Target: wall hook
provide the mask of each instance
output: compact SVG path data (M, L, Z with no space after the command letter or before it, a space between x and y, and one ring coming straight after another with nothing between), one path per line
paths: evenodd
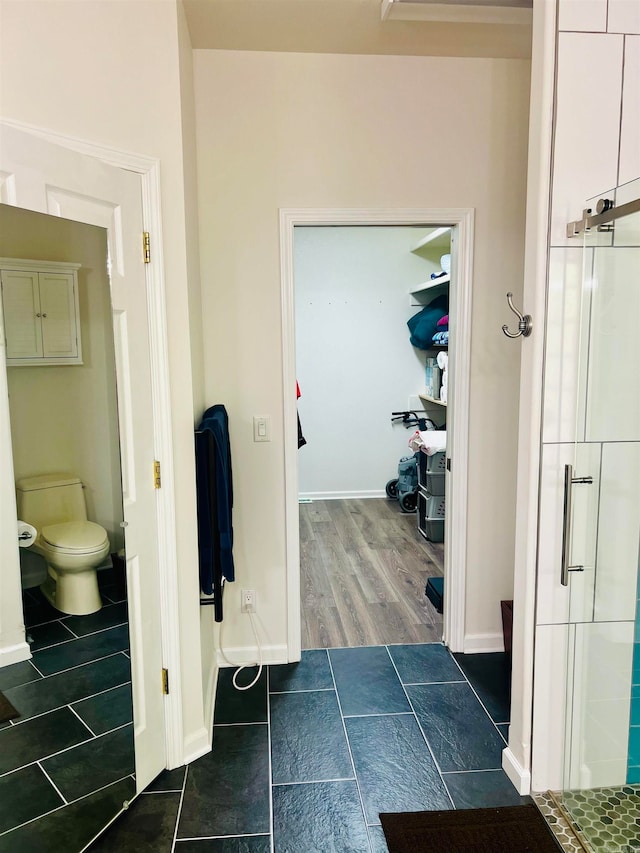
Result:
M509 307L518 318L519 319L517 332L510 332L506 324L502 326L502 330L505 335L510 338L516 338L520 336L528 337L531 334L533 325L531 315L522 315L515 307L512 300L513 295L511 291L506 294Z

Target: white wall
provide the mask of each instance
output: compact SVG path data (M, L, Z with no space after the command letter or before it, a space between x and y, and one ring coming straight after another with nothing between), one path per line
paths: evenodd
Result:
M39 260L76 262L81 264L78 275L83 365L67 367L8 367L8 377L14 470L15 478L67 470L79 476L85 486L88 516L108 530L112 553L122 547L123 539L120 524L123 519L113 336L107 262L106 234L102 229L2 205L0 209L0 256Z
M551 199L545 377L542 432L541 504L538 563L532 771L533 790L561 787L563 775L564 703L568 673L563 648L576 648L576 690L572 723L575 743L581 744L579 756L582 776L573 776L572 784L607 785L625 782L635 591L640 524L635 510L625 518L625 499L636 509L640 427L633 373L640 357L637 338L624 325L638 314L637 296L628 271L629 254L640 249L613 248L597 250L593 287L587 293L587 302L580 306L583 272L582 239L566 238L565 223L580 218L586 201L640 175L638 68L640 22L630 23L619 17L626 4L610 4L608 16L606 0L594 0L579 16L572 0L561 0L559 10L555 133ZM563 464L575 461L577 475L594 474L594 486L575 487L587 491L576 495L572 558L585 564L586 572L570 576L571 594L559 584L561 537ZM588 339L578 336L581 312L592 310L590 342L599 358L617 368L604 374L591 370L587 385L578 381L578 363ZM574 460L573 445L578 425L581 439L589 441ZM594 403L605 406L604 420L595 416ZM588 240L600 243L611 235L595 235ZM599 496L601 508L599 520L594 513ZM591 264L592 252L583 255Z
M280 649L286 644L285 545L278 208L382 208L475 207L476 221L471 357L471 423L469 479L469 542L467 635L501 639L500 600L512 596L519 346L503 336L499 325L509 320L504 293L512 289L518 302L522 280L529 62L506 60L261 53L196 50L194 56L199 176L206 384L208 402L224 402L229 409L234 460L236 586L228 588L225 642L233 646L253 646L249 625L239 617L239 589L246 586L256 589L265 642ZM272 418L272 443L252 443L252 415L267 414Z
M187 238L185 171L181 94L188 90L188 79L180 74L178 9L174 0L119 2L107 0L60 0L54 3L38 0L1 0L0 11L0 114L7 118L99 144L158 158L160 165L163 224L164 269L166 285L176 508L177 553L180 576L180 633L183 680L183 718L186 752L203 737L202 679L199 628L195 472L193 447L194 377L197 386L197 370L192 373L191 326L197 316L197 294L190 304L189 295L198 282L190 281L188 259L193 257L193 241Z
M298 378L303 395L297 404L307 444L299 455L299 486L301 497L384 497L385 482L396 476L399 457L411 454L406 442L416 427L408 431L404 426L391 423L391 412L408 409L409 397L423 390L426 352L410 345L407 320L421 309L410 305L409 289L427 280L436 266L410 251L426 231L400 226L396 227L296 227L294 241L296 319L296 359Z

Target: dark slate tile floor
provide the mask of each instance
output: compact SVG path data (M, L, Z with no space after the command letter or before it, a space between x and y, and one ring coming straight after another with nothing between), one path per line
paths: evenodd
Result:
M472 683L465 675L466 656L456 660L442 645L433 644L304 651L301 663L267 667L255 687L241 693L231 686L232 670L220 671L214 719L213 751L185 768L164 772L90 850L133 853L388 853L379 818L380 811L433 810L514 805L530 801L519 796L500 766L505 733L498 730L508 722L508 696L497 695L497 657L476 655L471 665ZM493 700L481 702L474 686L484 678L491 686ZM246 685L256 670L247 670L238 679Z
M85 617L67 616L51 607L37 588L23 592L25 622L33 659L0 669L0 688L21 715L0 729L0 853L59 853L75 853L83 848L135 793L130 660L126 654L128 647L127 613L124 590L104 575L101 585L104 607L97 613Z

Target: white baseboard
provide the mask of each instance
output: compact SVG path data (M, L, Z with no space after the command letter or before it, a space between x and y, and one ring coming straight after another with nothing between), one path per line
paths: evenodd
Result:
M328 500L363 499L376 498L387 498L384 488L380 490L352 491L303 492L299 493L299 501Z
M223 655L220 649L217 650L217 658L218 666L222 668L233 666L241 666L249 664L255 664L258 660L258 650L256 646L248 646L244 647L235 647L225 648ZM288 647L284 644L278 645L266 646L262 648L262 660L264 665L271 665L288 663Z
M464 653L471 654L477 653L504 652L504 641L502 632L493 634L466 634L464 638Z
M208 731L212 732L213 728L213 724L218 673L219 667L216 660L215 665L211 667L205 686L204 707L204 724Z
M192 734L184 740L184 763L188 764L211 751L212 745L212 728L208 729L204 726Z
M524 769L515 758L509 746L502 751L502 768L521 796L529 795L531 788L531 775L530 771Z
M29 644L25 640L25 642L13 645L0 649L0 668L27 660L31 659L32 656Z

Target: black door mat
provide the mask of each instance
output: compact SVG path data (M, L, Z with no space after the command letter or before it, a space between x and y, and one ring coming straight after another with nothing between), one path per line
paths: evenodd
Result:
M557 853L561 850L554 838L545 820L534 804L518 806L480 809L386 814L379 814L390 853L415 853L422 850L431 853Z

